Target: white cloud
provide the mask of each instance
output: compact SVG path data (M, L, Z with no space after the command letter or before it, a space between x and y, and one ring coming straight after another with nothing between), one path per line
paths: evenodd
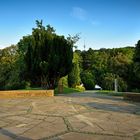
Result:
M87 11L79 7L73 7L72 9L71 16L80 20L86 20L87 16Z
M84 21L93 26L97 26L101 24L100 23L98 20L93 20L92 16L88 13L89 12L84 9L80 7L73 7L71 12L70 15L75 18L79 20Z

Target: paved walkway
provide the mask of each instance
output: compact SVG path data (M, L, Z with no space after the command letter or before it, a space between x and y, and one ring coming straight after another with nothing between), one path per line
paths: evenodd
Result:
M82 93L66 95L61 95L53 97L26 98L8 99L0 99L0 140L62 140L140 140L140 103L127 102L118 97L102 96L98 95L94 93L90 92L91 93Z

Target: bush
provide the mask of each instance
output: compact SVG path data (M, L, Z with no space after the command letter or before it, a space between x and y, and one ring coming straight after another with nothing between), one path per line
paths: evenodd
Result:
M12 81L14 82L9 82L5 85L5 89L11 90L24 89L26 85L26 82L24 81L19 82L17 81Z
M76 86L76 90L77 89L80 91L85 91L85 87L81 86Z
M132 92L140 93L140 89L136 89L138 88L134 89L133 88Z
M93 81L94 80L88 79L87 80L86 79L84 83L83 83L86 89L89 90L93 90L95 87L95 85Z
M19 73L20 72L16 69L12 71L11 71L9 75L9 77L5 82L5 89L11 90L24 89L26 86L26 81L25 80L21 80L19 76L20 76Z
M63 77L61 78L62 80L63 86L68 87L68 76Z
M26 80L25 85L25 89L30 89L31 87L31 86L30 82L27 82Z
M87 90L91 90L95 88L95 84L93 75L91 75L93 74L87 71L85 71L81 73L81 78L82 82L84 85L84 86Z

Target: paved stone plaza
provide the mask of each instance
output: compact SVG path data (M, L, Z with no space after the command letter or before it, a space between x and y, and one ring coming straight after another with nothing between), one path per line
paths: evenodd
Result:
M129 102L127 101L123 101L121 97L114 97L102 95L98 95L89 91L88 93L81 93L66 95L61 95L53 97L38 97L22 98L4 99L0 99L0 140L61 140L140 140L140 103Z

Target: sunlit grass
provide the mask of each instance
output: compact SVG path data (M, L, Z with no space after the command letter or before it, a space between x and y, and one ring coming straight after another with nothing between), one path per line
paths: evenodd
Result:
M63 92L62 93L64 94L73 93L82 92L78 89L73 88L65 87L63 88ZM58 92L58 88L56 88L54 92L56 94L60 94Z
M101 94L103 94L113 96L123 96L125 94L122 92L117 92L106 90L98 90L100 91L96 91L96 93Z

